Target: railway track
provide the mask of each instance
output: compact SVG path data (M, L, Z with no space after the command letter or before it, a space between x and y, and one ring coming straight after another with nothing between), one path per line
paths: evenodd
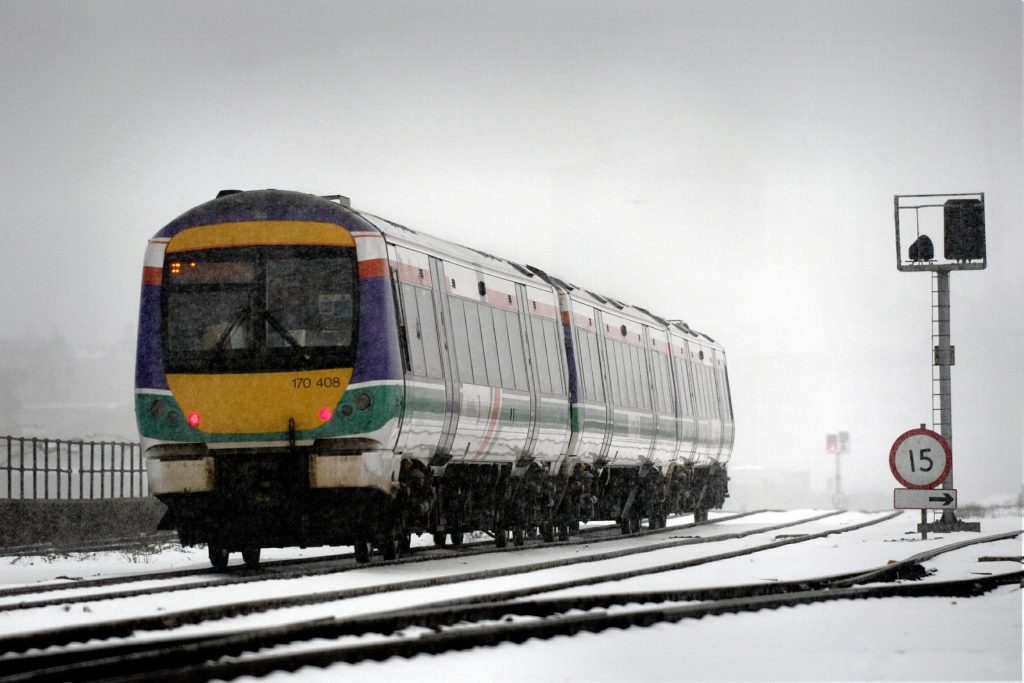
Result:
M13 635L0 640L1 651L24 652L32 648L44 649L72 643L100 639L125 638L142 631L162 631L224 618L248 615L304 605L316 605L368 596L381 596L445 585L469 584L516 575L531 575L540 572L589 563L595 566L632 555L691 545L712 544L736 540L829 519L839 513L830 513L809 516L779 524L764 524L735 533L718 533L703 537L684 537L665 540L631 539L647 541L644 545L631 544L614 550L596 550L548 561L532 562L499 568L438 575L432 574L427 578L370 585L352 588L242 601L187 610L75 625L33 633ZM721 560L801 542L831 534L847 532L893 518L893 513L853 525L834 526L818 533L781 535L768 543L755 543L723 553L705 553L686 561L648 565L625 572L593 571L590 576L578 577L570 581L521 589L515 593L490 591L470 600L514 599L535 593L622 579L645 574L653 574ZM27 610L40 605L29 602L22 608ZM678 531L691 525L673 527ZM0 659L5 666L11 662Z
M300 605L311 605L366 596L524 574L555 568L603 561L678 547L732 540L788 528L837 516L840 512L829 512L783 523L758 527L740 532L716 534L704 537L686 537L603 552L591 552L573 557L539 562L529 562L499 569L480 570L408 581L313 593L305 593L279 598L241 601L159 616L151 620L126 619L108 625L108 636L100 636L102 629L91 633L88 626L60 630L72 639L126 636L135 630L149 628L151 624L163 625L175 621L180 625L239 616ZM217 579L209 581L56 597L0 605L0 613L58 606L65 608L71 605L168 593L274 580L307 578L359 570L358 565L340 567L329 565L324 567L303 567L283 573L250 573L227 580ZM480 543L479 547L456 552L443 551L430 555L399 560L388 564L405 564L497 553L520 552L528 547L497 549L488 543ZM587 546L596 543L627 538L639 539L668 531L678 531L706 524L697 522L651 532L642 532L626 537L615 531L569 542L544 544L548 547L571 545ZM764 549L815 538L821 535L796 535L759 548ZM19 640L0 638L0 650L17 651ZM722 522L754 514L747 513L717 519ZM871 523L879 523L900 514L892 513ZM862 524L846 529L852 530L866 525Z
M366 566L354 564L354 553L341 553L314 557L263 562L258 569L250 569L242 565L231 566L226 572L206 567L163 571L125 576L83 580L67 583L21 586L0 590L0 612L52 605L66 605L105 599L113 599L208 587L323 575L360 569ZM378 565L406 564L493 553L512 553L539 547L585 545L630 537L638 538L660 535L709 524L709 522L695 522L674 525L654 530L645 530L626 536L622 535L616 526L585 528L568 541L538 542L519 547L496 548L491 540L468 542L457 548L418 547L396 560ZM47 599L6 601L10 598L51 593L64 593L138 583L184 579L196 577L196 581L143 588L60 596ZM717 517L710 522L726 522L766 512L760 510Z
M154 642L120 642L0 661L9 671L0 681L89 679L94 680L202 680L264 675L276 670L293 671L302 667L440 653L531 639L673 622L716 614L745 612L826 601L904 596L972 596L1024 579L1022 571L954 581L892 582L922 576L921 562L972 545L1013 538L1022 532L1014 531L951 544L866 571L790 581L701 588L524 600L529 596L621 578L621 574L602 574L577 581L536 585L529 588L480 595L352 618L324 618L274 626L239 630L233 633L167 638ZM871 522L788 538L751 548L751 552L862 528ZM288 644L330 638L336 643L313 651L289 649ZM679 563L648 568L651 574L679 568ZM703 563L721 560L722 554L702 558ZM366 639L365 634L381 634L375 639Z

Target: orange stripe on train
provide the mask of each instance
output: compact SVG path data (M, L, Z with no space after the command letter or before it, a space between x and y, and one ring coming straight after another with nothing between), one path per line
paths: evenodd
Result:
M155 285L160 286L162 283L162 268L158 267L147 266L143 268L142 285Z
M384 277L387 272L386 259L380 258L378 259L372 259L358 262L358 275L360 279L364 279L376 277Z

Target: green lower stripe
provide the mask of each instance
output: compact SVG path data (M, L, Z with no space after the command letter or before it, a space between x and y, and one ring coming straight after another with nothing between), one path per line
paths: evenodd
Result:
M335 410L332 419L315 429L296 432L295 437L301 440L350 436L373 432L383 427L390 420L399 416L402 407L403 385L372 385L359 387L345 393ZM287 432L211 434L190 427L185 420L180 407L172 396L161 394L136 393L136 415L139 432L143 437L166 441L201 442L220 443L254 441L278 441L287 440L289 436Z

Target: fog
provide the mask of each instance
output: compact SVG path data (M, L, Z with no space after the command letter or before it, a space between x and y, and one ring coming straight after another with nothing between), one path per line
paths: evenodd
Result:
M827 495L836 464L825 452L825 434L848 430L852 449L842 462L843 487L865 505L888 506L895 483L888 470L888 448L902 431L931 421L930 275L897 272L894 261L893 194L985 192L989 269L952 274L954 473L961 502L1018 496L1024 452L1024 321L1022 201L1022 15L1020 2L760 1L582 2L49 2L6 0L0 4L0 145L5 214L0 286L0 433L38 436L135 435L132 408L134 341L143 253L148 238L171 219L224 188L275 188L351 196L353 205L426 232L545 269L567 280L685 321L725 344L738 433L732 465L736 501L777 490L781 506Z

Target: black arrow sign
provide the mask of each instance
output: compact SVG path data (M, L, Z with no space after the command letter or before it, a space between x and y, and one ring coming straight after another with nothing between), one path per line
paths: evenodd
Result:
M950 505L954 500L953 496L946 492L943 496L939 497L929 497L929 502L941 502L945 505Z

